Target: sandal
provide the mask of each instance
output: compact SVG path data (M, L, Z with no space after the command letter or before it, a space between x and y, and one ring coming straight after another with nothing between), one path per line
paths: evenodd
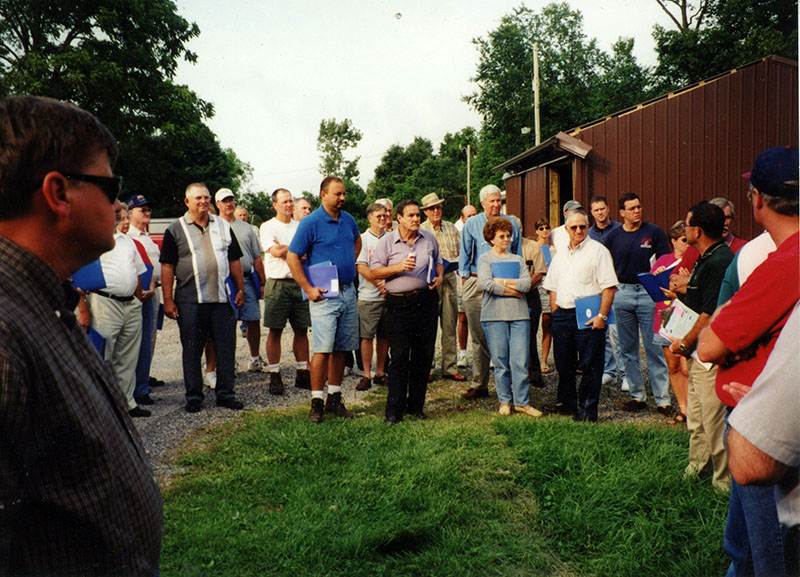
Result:
M541 371L543 374L547 374L551 372L551 371L550 367L546 364L542 364L541 367Z
M679 412L674 416L666 422L671 425L686 424L687 419L686 414L682 413L683 412Z

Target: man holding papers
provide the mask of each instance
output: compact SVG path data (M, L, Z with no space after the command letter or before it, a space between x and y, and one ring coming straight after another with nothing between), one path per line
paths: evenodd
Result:
M438 305L437 289L441 286L444 272L438 244L432 232L420 230L420 212L418 203L413 200L403 200L397 206L398 228L380 239L371 258L370 265L374 279L385 279L387 314L386 322L391 361L388 380L388 394L386 410L386 422L392 425L400 421L407 412L422 420L428 418L423 411L430 369L434 354Z
M588 237L589 216L582 210L576 210L569 215L565 225L570 238L567 249L556 252L543 285L550 293L554 358L559 377L557 404L543 406L544 412L572 415L576 421L597 421L599 397L603 371L606 330L606 325L616 290L617 280L610 252L601 244ZM576 319L576 299L600 295L600 304L596 315L587 319L584 315ZM582 369L580 386L576 394L576 369L579 362ZM590 328L585 330L578 329L579 322Z
M329 176L322 180L320 188L321 206L301 221L289 245L286 262L294 278L308 297L312 328L314 354L311 361L311 385L312 393L311 408L308 418L311 422L320 423L325 412L348 418L353 416L342 402L341 387L344 370L344 352L359 349L359 332L356 293L353 283L356 272L355 258L361 251L361 237L354 217L342 210L345 200L345 185L339 177ZM327 284L328 289L312 285L301 260L304 256L307 267L330 263L336 268L337 278ZM325 298L325 292L336 292L338 288L338 298ZM325 404L323 388L327 377L328 383L328 396Z
M680 339L675 339L670 347L672 353L689 357L695 349L700 332L708 323L715 309L720 287L726 270L733 258L733 253L722 240L724 213L719 207L704 201L691 208L687 215L685 232L688 243L699 251L700 255L694 266L685 295L678 295L681 302L699 315L692 328ZM723 442L724 418L725 412L722 404L715 394L714 385L717 367L703 364L693 358L688 358L689 382L687 409L687 427L690 434L689 463L686 469L686 475L698 475L711 463L713 467L712 485L721 489L727 489L730 483L726 451Z

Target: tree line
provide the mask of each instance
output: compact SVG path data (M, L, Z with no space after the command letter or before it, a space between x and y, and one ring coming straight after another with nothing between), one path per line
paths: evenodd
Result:
M446 198L445 218L454 219L467 199L467 155L470 150L471 173L470 202L477 203L477 191L487 183L503 184L493 167L535 145L531 77L533 45L539 51L541 139L773 53L797 60L797 0L653 0L669 15L672 27L653 26L658 61L655 67L642 66L633 55L634 39L620 37L607 53L584 30L582 13L563 2L550 4L537 11L522 5L506 15L486 36L472 39L478 55L473 92L462 97L481 116L481 126L447 134L436 147L427 137L417 136L409 144L389 146L366 189L359 184L358 156L351 156L362 136L351 120L322 119L317 137L321 173L342 175L348 190L346 210L359 217L368 203L378 198L416 198L433 191ZM237 192L256 223L273 215L268 191L248 191L252 168L231 149L224 148L206 123L214 114L214 106L174 79L178 61L198 59L185 45L201 31L182 17L171 0L0 0L0 95L28 93L68 100L98 115L119 139L121 154L116 171L125 178L127 189L147 194L157 216L174 215L182 203L182 190L174 184L204 180L213 189L226 186ZM316 207L315 195L305 193Z

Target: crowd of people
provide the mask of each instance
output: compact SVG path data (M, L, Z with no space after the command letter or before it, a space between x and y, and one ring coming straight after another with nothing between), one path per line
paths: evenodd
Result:
M319 209L282 188L271 193L275 216L256 229L227 187L213 193L201 182L185 188L185 213L167 228L160 249L149 235L150 202L139 193L120 203L121 181L112 170L117 151L114 138L95 117L73 106L43 98L10 97L0 105L0 198L0 303L0 470L0 572L35 574L57 567L67 573L155 574L163 524L160 496L132 419L150 417L151 387L164 386L150 372L160 314L178 322L187 414L203 410L208 388L219 407L237 411L245 407L235 394L236 323L240 323L249 351L248 371L269 373L269 393L284 394L280 338L288 321L293 330L294 386L311 391L309 420L319 424L326 416L353 417L341 398L346 359L355 350L364 369L357 390L387 385L385 422L395 426L407 416L426 420L425 403L439 333L442 377L465 384L464 399L489 398L492 366L499 416L567 415L579 422L597 422L602 386L618 386L631 397L620 408L630 412L648 410L646 382L656 409L671 424L687 426L690 439L685 477L710 477L713 486L730 494L724 547L731 560L730 575L782 575L798 573L800 435L797 388L800 273L797 149L777 146L759 155L748 174L750 209L764 233L748 243L732 234L735 205L722 197L696 203L666 233L645 219L642 198L629 191L617 198L618 222L606 197L592 196L587 211L576 199L565 203L560 227L540 217L526 238L519 217L503 213L503 192L493 184L479 190L481 211L466 205L455 224L442 219L444 201L435 192L396 203L381 198L365 208L369 228L360 232L353 216L344 211L345 184L335 175L321 181ZM533 407L530 389L545 386L551 348L557 377L557 402ZM102 272L103 286L75 291L71 275L93 261ZM471 342L471 379L461 373L467 363L467 334ZM264 361L260 354L262 321L267 330Z

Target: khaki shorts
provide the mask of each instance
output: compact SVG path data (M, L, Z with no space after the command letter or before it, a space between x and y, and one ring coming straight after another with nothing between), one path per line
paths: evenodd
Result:
M360 338L370 340L376 337L385 338L385 331L384 320L386 308L386 304L385 300L377 301L358 300L359 326Z
M311 325L311 320L308 302L302 298L302 290L294 279L267 279L264 290L264 326L271 329L280 330L284 328L288 319L294 331L308 329Z

